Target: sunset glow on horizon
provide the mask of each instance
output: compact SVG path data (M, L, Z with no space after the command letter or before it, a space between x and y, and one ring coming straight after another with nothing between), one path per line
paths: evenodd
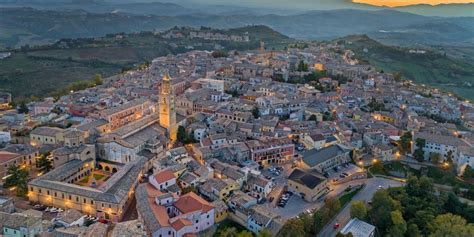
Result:
M474 3L474 1L472 0L353 0L353 2L358 3L364 3L372 5L381 6L387 6L392 7L403 6L421 4L425 4L436 5L440 4L461 3Z

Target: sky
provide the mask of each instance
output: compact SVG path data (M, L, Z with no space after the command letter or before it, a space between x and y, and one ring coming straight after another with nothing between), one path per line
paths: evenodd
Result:
M353 2L361 3L365 3L378 6L388 6L392 7L419 4L426 4L435 5L439 4L460 3L470 3L474 2L473 0L353 0Z
M473 3L474 0L290 0L226 0L158 0L161 1L180 3L220 4L224 5L228 4L236 6L246 6L271 7L297 8L314 9L326 9L355 8L362 7L355 3L364 3L377 6L387 6L391 7L412 5L421 4L428 4L433 5L455 3Z

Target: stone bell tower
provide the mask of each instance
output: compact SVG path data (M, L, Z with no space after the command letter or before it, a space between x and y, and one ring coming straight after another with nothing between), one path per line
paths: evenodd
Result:
M174 92L172 88L171 81L172 80L167 71L163 77L161 89L159 97L159 124L163 127L167 129L168 135L172 144L177 138L177 129L176 118L175 101L175 97Z

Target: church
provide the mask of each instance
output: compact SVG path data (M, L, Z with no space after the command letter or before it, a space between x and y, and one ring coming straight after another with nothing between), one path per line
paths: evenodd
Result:
M151 160L164 156L165 149L173 145L177 138L177 132L178 128L177 117L175 106L175 95L171 85L172 78L166 72L163 77L157 107L153 112L106 134L97 139L97 155L100 160L116 163L125 164L134 160L141 156L146 156L147 160ZM184 122L184 118L180 115L181 121L179 122Z
M112 121L126 121L117 123L113 130L100 134L95 142L87 142L93 136L85 137L86 133L73 128L65 136L65 146L54 151L56 168L48 173L32 180L28 185L28 200L50 206L65 209L75 209L83 213L107 219L116 222L122 219L129 204L141 177L152 168L153 161L165 156L167 148L173 145L177 138L177 115L175 109L175 96L171 86L171 77L166 73L163 78L157 109L150 110L149 114L143 113L147 108L134 109L130 112L131 107L126 105L114 107ZM132 101L134 107L148 103L136 103ZM181 122L185 121L184 117L180 116ZM141 116L135 116L138 110Z

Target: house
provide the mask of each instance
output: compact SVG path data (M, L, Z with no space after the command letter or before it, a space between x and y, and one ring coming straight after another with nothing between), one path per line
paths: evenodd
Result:
M190 192L181 196L168 194L156 189L153 185L147 184L140 184L137 188L135 195L137 200L141 200L137 204L138 218L143 225L147 235L157 237L162 236L173 236L177 237L190 236L195 236L196 233L206 230L214 225L215 211L214 206L193 192Z
M273 182L263 177L258 175L250 174L248 178L246 186L247 190L249 190L251 195L257 198L257 199L266 198L271 191L273 186Z
M57 218L53 221L57 224L58 224L67 228L69 227L78 226L82 226L84 223L86 215L85 215L74 209L69 209L59 214Z
M259 205L256 205L251 207L248 214L247 223L247 229L254 233L254 234L258 234L262 229L269 229L273 236L277 236L276 235L283 225L281 220L279 216L264 207Z
M266 139L254 140L245 141L250 150L250 158L254 161L261 165L267 166L267 165L283 163L287 161L293 157L295 153L295 147L290 138L270 138Z
M308 169L315 170L321 173L324 173L333 168L339 165L347 163L351 161L349 154L350 150L346 148L341 145L333 145L326 147L319 150L314 149L304 152L302 160L298 163L299 167L303 169Z
M0 184L5 180L3 179L7 174L8 168L11 166L18 166L26 168L36 164L36 160L39 155L38 149L28 145L16 144L18 145L13 145L6 148L0 151Z
M324 147L325 147L326 139L322 134L318 133L312 133L314 134L304 136L303 142L305 146L308 150L313 149L319 150L320 149Z
M371 150L373 155L378 159L379 159L382 161L390 161L394 160L397 156L397 148L394 146L392 146L384 144L376 144L378 145L374 145Z
M413 141L415 141L418 139L425 139L425 146L423 147L424 155L424 160L429 160L432 155L436 153L440 154L442 162L449 159L452 159L453 161L458 160L459 156L459 148L465 146L469 147L469 144L468 144L458 137L446 135L436 134L428 132L419 132L414 134ZM416 142L413 143L414 148L413 149L413 153L416 149Z
M173 171L169 169L165 169L157 172L153 175L149 177L149 183L159 190L164 190L172 186L177 184L176 180L176 176L175 176Z
M212 200L225 200L231 195L234 190L238 190L239 188L239 184L232 180L228 179L224 180L213 178L212 179L208 179L205 183L200 186L199 187L199 192L206 197Z
M356 218L353 218L342 228L341 233L345 235L346 235L350 233L355 237L373 237L375 234L375 226L372 225L360 220Z
M309 202L314 202L329 191L327 181L327 179L320 174L313 170L311 171L306 171L296 168L292 172L288 177L288 190L300 196L305 200Z
M196 187L198 184L200 180L200 177L193 173L188 171L185 171L179 178L179 183L182 188L192 187Z
M22 213L13 213L11 214L3 212L0 212L0 235L7 237L18 237L16 236L25 237L33 237L43 231L42 219L41 217L33 216Z
M38 127L36 128L30 132L30 143L33 145L37 145L48 144L55 145L61 143L59 142L64 142L64 130L60 128L50 127Z
M213 201L212 204L215 208L215 215L214 220L215 218L215 223L221 222L227 218L229 213L227 204L224 201L220 200L215 200L217 201Z

